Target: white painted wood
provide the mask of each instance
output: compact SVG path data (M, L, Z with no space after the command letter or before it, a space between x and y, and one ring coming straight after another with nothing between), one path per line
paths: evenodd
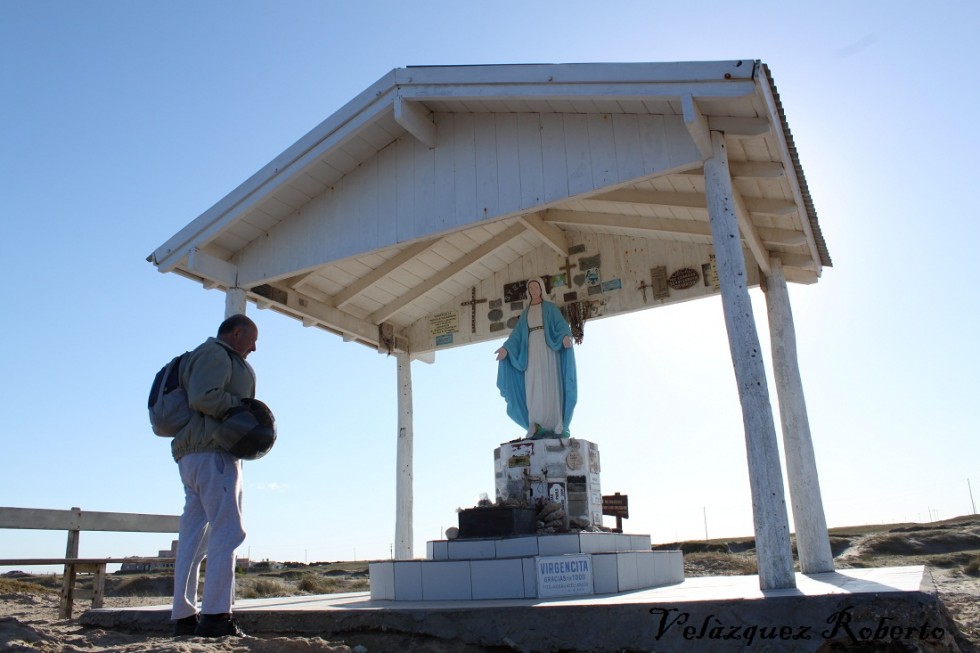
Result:
M187 266L188 270L218 285L234 286L237 278L237 267L233 264L210 255L195 247L191 249L188 255Z
M242 288L236 287L231 287L226 290L225 305L225 318L238 314L245 315L247 305L245 292Z
M397 473L396 482L395 558L399 560L408 560L413 558L413 453L414 444L412 380L411 373L411 359L407 353L397 353L396 357L398 394L398 426L396 460Z
M717 132L712 132L712 155L705 163L705 186L726 324L743 416L753 509L760 583L761 589L782 589L796 587L779 453L761 349L748 290L748 280L736 215L724 136Z
M400 253L356 280L333 297L334 307L341 308L356 296L386 276L406 263L414 259L435 245L438 239L431 239L420 241L406 248Z
M769 121L764 118L736 117L721 116L707 117L707 126L710 131L719 131L724 133L726 137L739 138L756 138L769 135L771 128Z
M789 296L781 261L778 257L773 257L771 274L767 277L766 298L772 350L774 375L778 398L790 494L801 573L810 574L834 571L834 565L822 500L802 381L798 363L795 330Z
M405 305L437 286L445 280L469 266L477 262L481 258L524 232L526 227L519 223L511 226L469 254L467 258L456 261L444 269L438 274L432 276L405 293L394 301L386 305L371 315L368 319L372 322L379 324L387 319Z
M742 236L754 256L755 262L766 275L770 270L769 253L762 241L752 221L750 214L740 193L733 188L732 192L739 228Z
M539 214L531 213L519 217L519 220L530 230L536 233L544 243L553 249L557 253L562 256L568 256L568 246L567 239L563 231L545 221Z
M284 278L332 262L403 242L431 236L475 224L480 221L535 211L560 198L556 193L580 194L617 186L639 174L649 176L665 169L700 167L700 157L680 119L613 120L607 115L563 115L560 139L555 118L548 119L548 137L541 136L543 120L539 114L477 114L463 121L437 114L441 144L432 151L413 138L397 140L376 157L364 163L285 222L279 224L241 250L236 283L245 287ZM636 148L616 145L638 140L643 165L639 170ZM394 234L388 226L393 206L397 223ZM475 185L475 204L469 201Z
M394 120L414 137L431 149L436 147L436 138L437 134L436 127L432 120L430 112L420 102L410 101L399 95L394 98Z
M701 111L691 94L685 94L681 96L681 103L684 122L692 138L703 158L708 159L712 154L712 145L707 120Z
M765 101L767 109L772 116L779 116L778 102L774 96L772 87L765 66L760 66L758 71L759 81L758 88ZM816 266L816 277L820 276L822 269L820 258L812 227L807 219L802 219L801 226L807 236L810 250L810 255ZM792 190L794 203L801 207L804 205L800 184L800 180L795 169L788 169L787 179ZM788 162L794 160L790 155L786 135L783 130L776 128L773 132L778 144L780 160Z

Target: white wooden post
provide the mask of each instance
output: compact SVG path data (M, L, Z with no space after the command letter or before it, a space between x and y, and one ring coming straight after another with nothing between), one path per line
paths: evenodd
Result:
M413 558L413 404L412 392L411 363L409 353L396 353L398 394L398 428L396 465L397 469L396 490L395 558L399 560L408 560Z
M743 415L752 501L760 583L761 589L783 589L796 587L779 453L761 349L748 290L748 281L738 225L724 135L718 132L711 132L712 155L704 164L705 189L725 319Z
M225 316L227 318L237 314L246 314L246 298L244 289L236 287L226 289Z
M806 575L834 571L834 566L822 501L812 441L798 361L794 324L782 262L777 256L771 259L771 273L767 280L766 296L774 371L780 414L791 502L801 571Z

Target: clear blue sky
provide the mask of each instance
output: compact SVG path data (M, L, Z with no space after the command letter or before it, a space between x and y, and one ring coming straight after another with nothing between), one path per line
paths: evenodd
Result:
M632 2L447 3L270 1L64 2L5 0L0 4L0 206L3 234L0 268L7 289L0 329L3 345L0 506L178 514L183 497L167 440L151 435L144 410L149 381L163 362L213 334L224 312L224 296L175 275L161 275L144 257L385 72L408 65L760 59L771 66L834 263L815 286L790 286L801 365L827 519L831 526L947 518L972 512L968 481L980 502L978 293L976 184L980 138L971 120L980 102L976 73L979 6L970 1L921 3L867 2L701 2L695 11L678 3ZM742 422L719 300L715 298L588 324L577 356L582 386L572 433L600 445L603 492L630 495L629 529L658 541L750 535L752 524ZM239 553L258 559L307 561L387 557L394 538L396 407L395 360L250 304L261 335L252 361L259 378L258 395L276 411L280 438L272 454L245 469L248 538ZM434 365L415 363L415 550L417 555L484 492L493 494L493 448L517 436L496 393L492 342L439 354ZM82 555L150 555L169 544L169 535L87 534L82 536ZM61 555L65 534L2 531L0 556ZM761 339L768 349L763 296L752 291Z

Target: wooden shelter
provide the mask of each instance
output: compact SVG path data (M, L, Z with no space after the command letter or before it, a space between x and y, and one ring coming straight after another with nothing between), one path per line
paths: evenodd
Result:
M833 569L797 361L786 282L814 283L831 262L775 86L766 65L756 60L714 62L414 67L393 69L154 251L148 259L163 272L174 272L227 293L227 313L244 312L247 300L397 357L399 380L397 558L411 558L411 359L431 360L437 350L505 337L523 306L523 281L541 275L576 330L591 320L721 293L744 417L762 588L791 587L795 582L783 485L773 415L747 289L758 284L766 288L777 386L801 568L805 574Z

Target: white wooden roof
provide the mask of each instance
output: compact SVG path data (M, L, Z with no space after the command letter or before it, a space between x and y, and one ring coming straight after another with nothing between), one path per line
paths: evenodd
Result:
M814 283L831 263L779 99L767 67L756 60L714 62L411 67L392 70L164 243L147 258L162 271L179 273L213 288L241 287L254 302L371 346L379 346L381 325L395 337L396 348L418 353L501 337L522 306L512 283L543 275L554 284L552 298L561 306L577 304L590 319L690 300L719 292L711 277L712 251L701 164L711 153L709 131L724 131L750 282L757 283L775 255L781 259L789 282Z

